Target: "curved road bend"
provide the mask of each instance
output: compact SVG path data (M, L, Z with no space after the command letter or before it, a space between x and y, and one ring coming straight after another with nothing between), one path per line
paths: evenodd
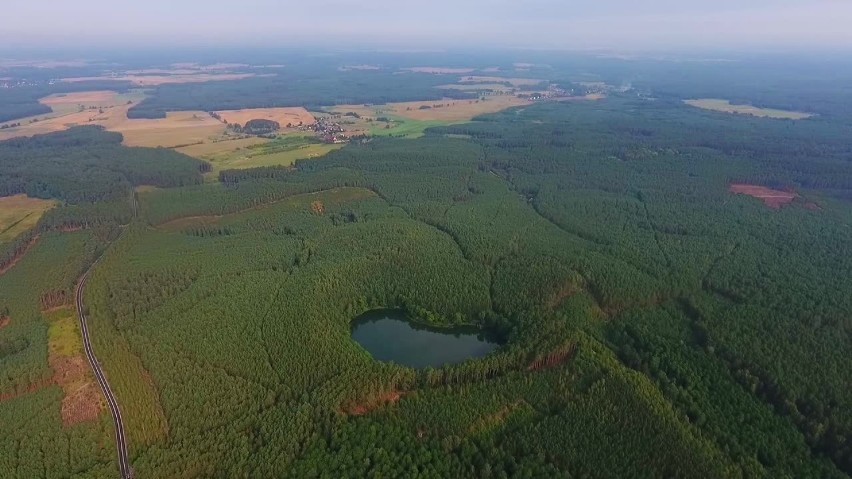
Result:
M89 272L87 270L80 280L75 293L77 312L80 324L85 353L107 401L114 423L120 475L121 479L130 479L132 475L127 456L126 440L121 415L117 401L94 354L90 343L86 317L83 308L82 294Z

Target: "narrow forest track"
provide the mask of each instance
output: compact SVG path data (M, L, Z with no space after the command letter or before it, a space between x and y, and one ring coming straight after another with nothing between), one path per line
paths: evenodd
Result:
M120 475L121 479L128 479L133 476L128 462L126 441L123 423L118 403L94 354L91 346L82 296L85 284L91 268L81 277L75 292L77 314L79 319L82 338L86 355L106 399L113 418L115 433Z

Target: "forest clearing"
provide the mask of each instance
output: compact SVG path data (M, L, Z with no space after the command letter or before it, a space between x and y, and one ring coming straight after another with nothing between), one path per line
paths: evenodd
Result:
M791 111L769 108L762 108L744 104L732 104L729 100L717 99L689 99L683 101L688 105L703 109L722 112L748 115L766 118L800 120L810 118L813 114L802 112Z
M744 194L762 200L768 206L774 209L778 209L782 206L791 202L799 196L795 192L776 190L762 186L746 184L730 184L729 191L736 194Z
M56 200L29 197L25 194L17 194L12 196L0 197L0 244L11 241L19 235L33 227L45 212L57 204Z

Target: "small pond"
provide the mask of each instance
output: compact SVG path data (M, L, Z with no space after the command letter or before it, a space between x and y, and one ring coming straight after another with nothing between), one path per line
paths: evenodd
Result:
M447 364L457 363L472 358L484 356L499 346L497 342L485 336L480 330L468 327L462 328L431 328L411 323L405 313L399 310L375 310L364 314L355 319L352 324L352 338L370 353L376 360L389 361L414 368L437 367Z

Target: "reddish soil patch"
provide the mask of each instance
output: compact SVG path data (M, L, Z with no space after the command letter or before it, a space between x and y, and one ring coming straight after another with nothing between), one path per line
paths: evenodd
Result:
M74 391L66 394L62 401L61 412L64 428L81 422L95 420L103 408L103 398L100 388L93 382L87 382Z
M527 371L537 371L549 368L559 364L572 357L576 351L576 344L572 343L566 343L545 355L536 357L527 367Z
M24 389L19 391L12 391L0 394L0 402L8 400L31 393L55 383L54 379L52 378L50 379L44 380L33 383L29 385Z
M54 372L53 380L58 384L66 383L82 377L87 371L87 365L84 359L81 355L67 356L61 356L55 355L49 358L49 363Z
M344 409L344 412L351 415L358 416L365 414L387 403L393 403L399 400L403 395L402 391L392 390L366 401L358 403Z
M11 323L11 318L8 316L0 316L0 328L2 328L6 326Z
M736 194L745 194L762 200L768 206L774 209L778 209L782 206L791 202L798 196L795 192L776 190L761 186L746 184L741 184L735 183L730 185L729 191Z
M42 294L40 301L43 311L47 311L66 304L68 296L65 290L51 290Z
M496 426L504 422L509 415L526 402L522 398L506 405L497 411L484 417L472 424L469 430L470 433L475 433L491 427Z
M19 260L34 246L40 236L36 235L29 241L26 245L19 249L18 253L9 260L2 264L0 264L0 276L16 265Z
M574 282L570 281L564 284L557 290L553 293L550 296L547 300L545 305L547 309L552 310L556 308L566 299L579 291L579 287Z
M103 400L100 390L97 386L87 363L82 354L70 356L50 355L49 363L54 372L52 381L62 387L64 394L61 407L61 416L65 427L81 422L95 419L104 407Z

